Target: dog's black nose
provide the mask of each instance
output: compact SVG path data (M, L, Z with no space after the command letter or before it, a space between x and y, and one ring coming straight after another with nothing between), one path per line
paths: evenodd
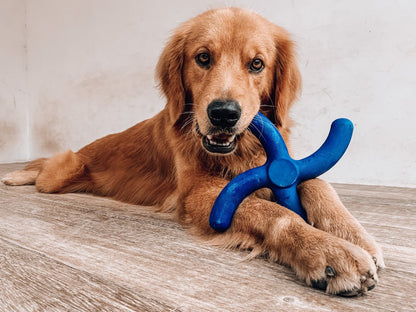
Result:
M241 108L237 101L231 100L215 100L209 104L207 109L207 113L210 120L213 125L216 126L225 128L234 126L238 121L241 115Z

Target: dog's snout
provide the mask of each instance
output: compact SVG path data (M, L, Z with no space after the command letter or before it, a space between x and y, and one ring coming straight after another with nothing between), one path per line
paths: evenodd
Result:
M207 109L207 113L209 118L211 122L214 126L226 128L227 127L233 127L237 123L240 118L241 114L241 108L237 101L231 100L215 100L209 104Z

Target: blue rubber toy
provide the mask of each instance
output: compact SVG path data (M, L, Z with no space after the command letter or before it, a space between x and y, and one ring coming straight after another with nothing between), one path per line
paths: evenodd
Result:
M300 160L295 160L290 157L284 141L278 130L269 119L259 112L250 124L249 129L260 141L267 155L267 162L262 166L251 169L239 175L230 181L217 198L212 208L209 221L212 228L218 231L225 231L230 226L233 215L242 200L256 190L266 187L273 191L277 203L290 209L298 214L307 222L307 216L305 211L302 207L296 189L298 184L303 181L317 177L327 171L336 164L345 152L351 140L353 129L353 125L350 120L343 118L338 119L333 122L327 139L317 151L308 157Z

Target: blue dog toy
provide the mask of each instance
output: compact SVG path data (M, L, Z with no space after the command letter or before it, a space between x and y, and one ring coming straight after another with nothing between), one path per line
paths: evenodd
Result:
M317 177L327 171L336 164L345 152L351 140L353 129L353 125L350 120L343 118L338 119L333 122L327 139L317 151L308 157L300 160L295 160L290 157L284 141L278 130L269 119L259 112L250 124L249 129L260 141L266 152L267 162L262 166L251 169L239 175L229 182L217 198L212 209L209 221L212 228L218 231L225 231L230 225L235 211L242 200L253 192L261 188L268 187L273 191L277 203L290 209L298 214L307 222L307 216L305 211L302 207L296 189L298 184L303 181Z

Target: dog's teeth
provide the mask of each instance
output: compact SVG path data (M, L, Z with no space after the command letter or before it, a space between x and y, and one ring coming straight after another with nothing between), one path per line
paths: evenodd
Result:
M230 146L233 142L235 138L235 135L227 136L228 137L222 136L217 137L214 135L210 135L210 134L206 136L206 137L210 145L223 146L227 147Z
M228 146L232 143L230 142L218 142L211 140L209 140L209 142L211 145L224 146Z
M233 135L228 138L228 142L231 143L234 141L235 137L235 135Z

